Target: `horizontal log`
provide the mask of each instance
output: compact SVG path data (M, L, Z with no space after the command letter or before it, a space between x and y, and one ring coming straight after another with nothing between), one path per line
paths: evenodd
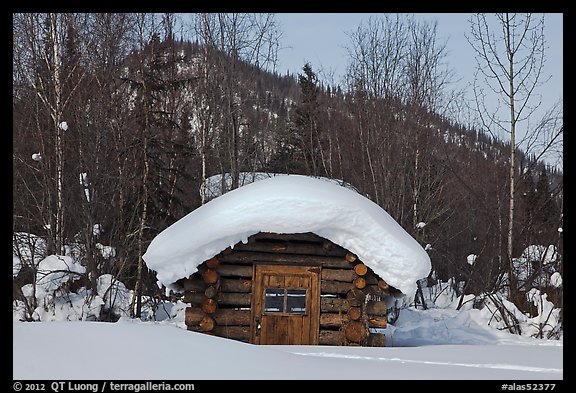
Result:
M227 247L227 248L223 250L217 255L218 259L222 262L221 256L222 257L223 255L227 255L232 253L233 251L231 247Z
M212 332L215 335L221 337L248 342L250 341L250 326L215 326Z
M347 313L349 307L349 303L346 299L326 297L322 297L320 302L321 304L321 312L336 312Z
M184 279L181 281L181 285L183 289L183 291L200 292L204 292L207 286L207 284L201 279L199 279L193 276L189 277L191 278Z
M261 232L249 237L249 242L253 239L258 240L268 240L266 239L285 241L301 241L315 243L321 243L327 240L311 232L301 233L287 234L283 234L267 232Z
M367 344L370 347L385 347L386 345L386 337L384 334L378 333L370 333L368 337Z
M252 266L236 265L225 264L221 264L218 268L218 272L221 276L226 277L233 277L252 278Z
M332 254L333 250L338 250L340 254L344 255L347 251L340 246L326 239L322 242L322 247L326 252L326 254Z
M240 242L234 246L233 250L270 253L293 254L308 255L344 257L347 251L340 247L331 248L331 249L326 248L321 244L307 243L285 242L279 242L251 242L244 244Z
M368 327L375 328L386 328L387 326L387 318L384 316L370 316L368 319Z
M390 295L388 291L381 288L377 285L371 284L367 284L367 286L362 290L366 293L371 295L375 295L381 297L386 297Z
M352 283L355 277L353 270L336 269L322 269L321 275L321 279L324 280L334 281L347 282Z
M237 292L246 293L251 291L252 287L252 282L250 279L234 278L222 278L220 281L220 292Z
M216 302L220 305L234 306L239 307L249 307L251 303L251 293L226 293L220 292L215 298ZM203 293L187 292L184 295L184 302L189 303L193 305L197 305L201 304L206 298Z
M320 318L320 328L340 328L347 322L347 318L345 314L341 313L321 313Z
M359 343L366 339L368 335L368 330L365 325L361 322L357 321L351 321L347 323L344 329L344 333L347 340L352 342Z
M185 324L188 326L194 326L199 325L199 324L202 319L206 314L200 308L194 307L186 307L185 312Z
M357 275L362 276L364 276L368 271L368 269L366 265L362 263L359 263L354 266L354 271Z
M251 314L249 310L221 309L223 308L217 310L214 314L210 315L219 326L250 326ZM194 307L187 307L185 311L185 322L187 326L199 325L202 319L206 314L201 309Z
M326 294L344 294L348 292L352 287L351 283L335 281L321 280L321 293Z
M183 302L199 308L201 308L201 306L202 302L206 299L205 295L203 293L195 292L185 292L183 298Z
M340 330L332 331L334 330L319 330L319 345L337 346L341 346L345 344L344 332Z
M219 308L213 316L216 322L220 326L250 326L251 320L251 310L243 310L227 309Z
M368 267L366 274L362 276L366 281L367 284L370 285L377 285L379 279L377 275Z
M249 307L251 304L251 293L221 293L217 296L217 300L219 304L224 305L242 307Z
M366 313L370 316L386 316L387 314L387 305L385 301L369 301L366 306Z
M221 276L220 281L220 292L250 292L252 285L251 280L246 278L234 277L222 278ZM205 292L208 287L206 283L203 280L195 278L190 278L182 281L182 286L184 291L195 292Z
M320 256L281 254L277 254L257 252L239 251L236 250L225 255L221 254L219 257L221 263L249 264L255 262L264 262L272 264L278 263L279 264L301 264L322 265L323 267L334 268L344 268L351 269L350 264L340 257ZM222 274L220 267L218 271Z
M355 255L351 253L347 253L345 256L345 260L349 263L354 263L357 259L356 255Z

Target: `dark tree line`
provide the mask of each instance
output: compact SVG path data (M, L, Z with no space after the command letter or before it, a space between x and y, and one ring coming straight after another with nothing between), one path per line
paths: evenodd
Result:
M452 75L443 62L447 49L437 38L435 25L400 16L369 20L350 35L348 72L342 85L323 85L309 63L295 76L273 72L280 35L272 14L196 14L187 23L171 14L14 14L13 108L13 232L31 232L48 240L49 253L63 253L66 245L76 242L84 245L82 259L87 268L86 285L94 285L99 274L110 273L140 293L161 295L152 272L148 272L141 257L153 236L205 202L205 178L225 172L232 176L232 189L239 186L240 172L266 171L330 177L348 182L390 214L429 251L436 278L466 283L461 293L497 292L505 282L507 267L509 145L485 131L456 122L453 110L459 98L448 88ZM563 193L561 173L517 149L516 209L513 257L519 256L528 245L554 245L560 257L563 253L561 238ZM102 243L116 248L114 258L104 257L98 250ZM139 316L142 308L136 295L132 315ZM466 262L469 253L478 256L473 268ZM524 293L533 284L524 282Z

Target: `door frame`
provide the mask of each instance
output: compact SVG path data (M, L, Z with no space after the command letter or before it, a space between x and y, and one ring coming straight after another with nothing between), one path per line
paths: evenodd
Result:
M320 286L321 266L308 264L304 265L285 264L279 263L253 263L253 282L251 300L250 342L253 344L260 344L260 338L256 321L263 317L264 295L265 288L263 284L263 276L266 274L282 274L294 276L306 276L310 278L310 288L307 288L307 313L310 323L309 338L309 342L302 345L318 345L320 318L320 300L321 290ZM287 319L291 316L285 316ZM276 317L283 317L281 315Z

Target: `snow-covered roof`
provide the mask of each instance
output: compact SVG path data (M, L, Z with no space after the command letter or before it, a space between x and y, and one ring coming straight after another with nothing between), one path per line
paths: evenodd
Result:
M225 173L216 174L206 178L205 188L206 196L206 201L209 201L224 194L228 190L232 189L232 174L227 172ZM239 172L238 177L239 186L243 186L255 182L271 178L277 176L289 176L289 174L268 172ZM338 179L329 178L318 176L314 176L314 178L321 179L325 181L330 181L352 190L357 191L351 184ZM200 194L202 191L200 188Z
M248 237L259 232L290 233L312 232L337 244L354 253L388 283L411 297L415 292L417 279L427 276L431 268L429 256L419 244L383 209L368 199L355 192L331 182L299 175L274 177L249 184L224 194L193 211L163 231L154 238L143 257L148 267L156 271L158 280L170 288L179 279L191 275L202 262L216 255L226 248L240 242L247 242Z

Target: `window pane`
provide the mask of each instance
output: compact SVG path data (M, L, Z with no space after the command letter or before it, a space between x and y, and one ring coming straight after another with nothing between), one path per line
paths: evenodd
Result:
M284 312L284 288L266 288L265 293L265 312Z
M306 314L306 289L287 289L287 308L286 312L291 313L302 314Z

